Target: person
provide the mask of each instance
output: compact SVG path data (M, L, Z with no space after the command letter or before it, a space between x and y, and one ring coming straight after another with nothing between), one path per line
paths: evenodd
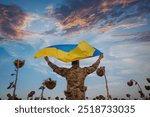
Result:
M103 54L101 54L98 59L95 63L88 67L81 68L79 65L79 60L73 61L72 63L72 67L70 68L59 67L51 62L47 56L45 57L44 57L47 63L53 70L55 72L61 76L66 78L67 82L67 89L64 93L66 97L66 99L71 100L84 100L85 98L85 92L87 89L86 85L85 87L84 84L84 83L86 76L94 72L98 67L100 63L100 61L103 57Z

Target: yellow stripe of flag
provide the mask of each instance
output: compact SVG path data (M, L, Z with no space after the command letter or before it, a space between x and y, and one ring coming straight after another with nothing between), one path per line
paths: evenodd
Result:
M40 58L46 56L51 56L56 58L64 62L71 62L77 60L83 59L93 55L93 54L95 50L94 48L85 41L81 41L76 48L72 50L69 52L65 52L59 49L53 47L51 48L45 48L37 52L34 57L36 58Z

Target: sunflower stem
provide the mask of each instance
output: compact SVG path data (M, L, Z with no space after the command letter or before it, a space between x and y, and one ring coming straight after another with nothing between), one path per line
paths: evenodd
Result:
M108 83L106 76L106 74L104 74L105 81L106 85L107 97L108 100L111 99L109 92Z
M16 68L15 72L16 70L16 73L15 84L13 92L13 99L14 101L16 96L15 92L16 94L16 89L18 77L19 68Z
M132 79L132 81L134 81L137 85L140 91L144 94L140 85L136 80ZM142 99L145 99L145 94L143 98L142 96Z

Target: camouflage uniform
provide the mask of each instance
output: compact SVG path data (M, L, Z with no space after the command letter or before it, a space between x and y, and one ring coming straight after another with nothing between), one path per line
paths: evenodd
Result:
M87 75L88 75L94 72L97 68L100 62L100 59L98 59L92 66L81 68L80 67L74 68L75 67L67 68L59 67L54 64L53 63L49 61L48 64L53 70L55 72L63 77L65 77L67 81L67 91L64 91L65 95L66 95L66 99L73 100L84 100L85 98L85 92L87 88L88 87L84 86L84 81Z

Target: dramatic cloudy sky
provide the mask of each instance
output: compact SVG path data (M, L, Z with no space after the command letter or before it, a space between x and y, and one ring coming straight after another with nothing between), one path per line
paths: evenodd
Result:
M36 96L40 96L40 92L38 89L44 80L50 77L55 80L57 80L57 85L55 89L51 91L47 89L45 91L45 97L49 96L54 97L56 96L65 97L63 92L66 88L66 82L63 78L52 72L52 70L48 67L43 58L39 59L34 59L33 56L39 50L44 47L55 44L72 43L72 44L80 42L81 40L85 40L93 46L99 49L103 52L105 57L101 62L101 65L106 67L106 73L108 80L111 95L114 97L124 98L126 93L130 93L133 99L139 97L138 91L137 87L128 87L126 83L129 79L134 79L138 81L144 90L144 86L148 85L145 79L150 76L150 0L44 0L1 0L0 3L0 97L7 100L6 93L12 93L12 90L8 90L6 89L10 82L15 78L9 75L13 73L15 68L12 62L17 58L26 60L23 68L20 69L17 90L17 96L26 99L27 94L32 90L36 90ZM94 73L87 77L85 84L88 88L86 95L91 98L97 95L106 95L105 82L103 77L101 78ZM97 57L92 58L81 61L81 66L89 66L97 60ZM66 67L70 67L70 63L64 63L53 58L49 58L57 65ZM144 91L146 95L149 92Z

